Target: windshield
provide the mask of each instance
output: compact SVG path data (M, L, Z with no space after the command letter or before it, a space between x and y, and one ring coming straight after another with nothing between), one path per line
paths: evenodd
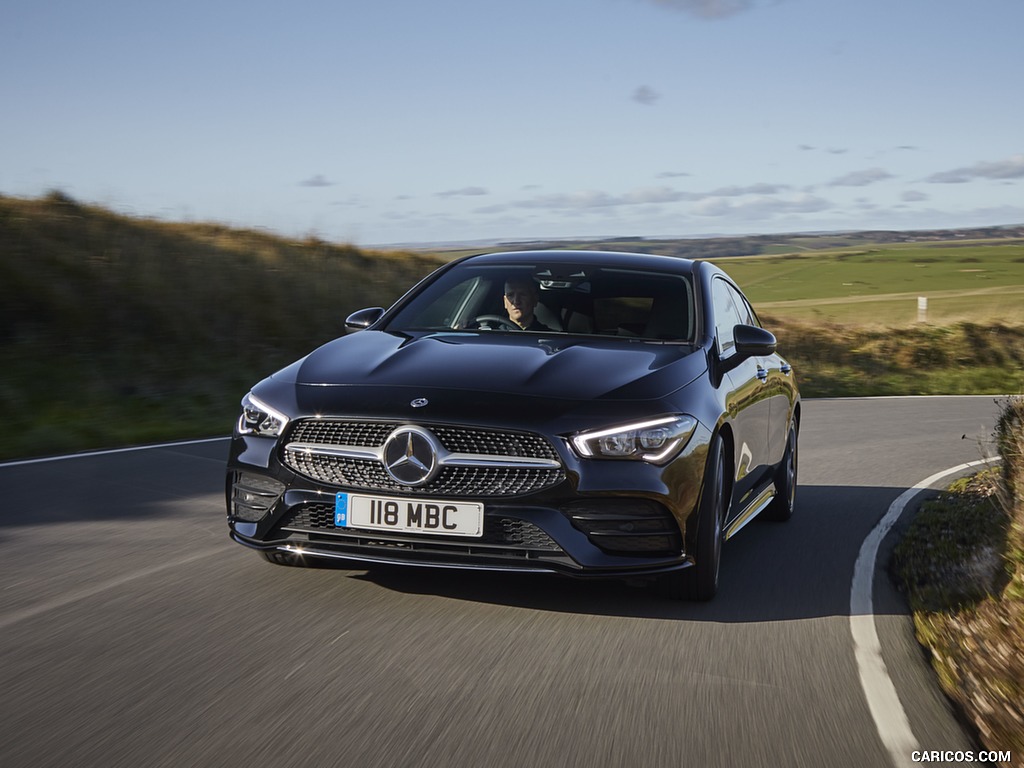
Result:
M689 279L682 275L576 263L564 266L509 264L474 265L471 261L446 272L417 295L388 322L387 331L446 331L459 330L609 336L692 343L695 329L693 292Z

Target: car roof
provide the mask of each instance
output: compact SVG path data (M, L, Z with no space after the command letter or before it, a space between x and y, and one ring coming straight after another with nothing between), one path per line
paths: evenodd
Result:
M630 252L577 250L532 250L483 253L465 258L461 263L486 264L528 264L532 265L578 263L582 262L601 266L648 269L663 272L673 272L679 274L693 274L696 262L692 260L678 257Z

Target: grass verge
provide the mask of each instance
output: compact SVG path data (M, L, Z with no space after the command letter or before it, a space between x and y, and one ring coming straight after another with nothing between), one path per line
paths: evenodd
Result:
M942 688L974 727L986 749L1011 752L1019 758L1024 752L1024 398L1011 398L1004 407L996 435L1003 460L1002 466L956 482L936 499L923 504L893 554L891 568L909 600L918 639L929 653Z

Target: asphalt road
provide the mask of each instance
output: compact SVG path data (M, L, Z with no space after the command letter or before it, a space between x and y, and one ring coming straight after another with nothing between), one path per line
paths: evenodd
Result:
M227 539L222 496L226 440L0 466L0 764L6 768L57 766L626 766L892 766L865 699L849 630L851 580L859 547L902 491L940 470L992 454L989 440L998 409L993 397L805 401L797 511L791 522L753 524L725 546L720 594L709 604L670 603L626 583L568 581L554 577L387 569L375 571L285 568L271 565ZM875 621L887 667L920 747L947 750L975 748L936 686L913 637L906 609L882 571L875 578Z

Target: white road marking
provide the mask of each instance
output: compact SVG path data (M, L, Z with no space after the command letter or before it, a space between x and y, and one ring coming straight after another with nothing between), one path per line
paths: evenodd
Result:
M154 449L164 449L190 445L195 445L228 440L230 437L221 437L195 440L181 441L159 444L119 448L37 458L11 461L0 463L0 468L51 462L81 458L85 458Z
M901 494L892 504L886 514L863 542L855 565L850 604L850 626L861 684L880 737L894 764L899 768L909 768L912 764L911 755L919 746L884 662L874 620L872 586L876 560L879 546L907 506L917 495L942 479L978 466L998 461L999 456L963 464L932 475Z

